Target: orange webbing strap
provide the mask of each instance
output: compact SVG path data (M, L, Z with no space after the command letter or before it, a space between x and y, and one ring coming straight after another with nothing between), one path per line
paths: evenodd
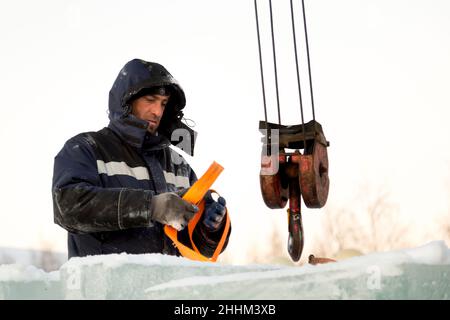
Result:
M206 172L191 186L183 197L183 199L198 206L199 210L191 220L188 225L188 229L191 243L194 250L186 246L178 241L177 230L170 226L166 225L163 227L166 234L173 242L182 256L192 260L205 261L210 261L215 262L222 249L227 237L230 225L230 221L228 211L226 214L227 219L224 231L217 247L212 257L208 258L201 254L193 242L192 235L193 230L203 214L205 204L203 199L209 189L223 170L223 168L220 164L213 162Z

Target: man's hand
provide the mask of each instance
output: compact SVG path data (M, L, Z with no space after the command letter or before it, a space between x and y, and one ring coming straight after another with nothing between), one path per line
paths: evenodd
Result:
M214 231L219 229L224 218L226 213L226 201L223 197L219 197L216 202L212 197L209 190L205 197L205 210L203 215L203 219L202 221L205 227L210 231Z
M178 231L182 230L192 218L198 210L198 207L186 201L174 192L167 192L153 196L150 206L150 219L157 221L163 224L170 225Z

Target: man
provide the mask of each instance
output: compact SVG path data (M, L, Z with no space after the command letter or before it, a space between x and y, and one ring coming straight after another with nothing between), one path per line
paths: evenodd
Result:
M164 225L169 225L180 231L178 237L181 242L189 245L190 241L185 227L199 208L180 198L197 179L194 172L184 159L170 147L173 129L184 127L181 121L185 104L185 95L179 84L162 65L135 59L130 61L123 67L114 83L109 96L109 125L100 131L83 133L69 139L55 158L52 192L54 207L54 221L68 231L68 257L127 252L132 254L147 253L160 253L172 255L180 255L163 230ZM193 234L193 240L200 253L211 258L225 229L226 203L222 196L215 202L209 193L206 197L205 211Z

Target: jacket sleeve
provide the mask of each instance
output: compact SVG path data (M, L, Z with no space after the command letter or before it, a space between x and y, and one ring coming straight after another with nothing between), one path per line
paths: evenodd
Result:
M222 222L220 227L215 231L211 232L204 226L201 219L195 228L192 236L193 240L196 245L198 249L204 256L208 257L212 257L221 239L225 228L226 216ZM221 253L226 249L231 232L231 224L223 247ZM191 186L197 179L197 177L192 169L190 179ZM226 214L228 215L228 211Z
M138 227L145 227L150 226L149 207L153 192L148 190L121 188L103 188L97 168L97 160L94 152L95 141L86 134L81 134L67 141L63 148L55 157L52 190L54 213L54 222L70 232L77 233L86 233L117 230Z

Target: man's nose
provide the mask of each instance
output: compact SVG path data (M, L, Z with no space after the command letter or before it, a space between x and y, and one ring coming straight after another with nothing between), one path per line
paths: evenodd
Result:
M162 117L164 111L164 107L162 103L163 102L157 102L155 106L152 110L153 114L158 117Z

